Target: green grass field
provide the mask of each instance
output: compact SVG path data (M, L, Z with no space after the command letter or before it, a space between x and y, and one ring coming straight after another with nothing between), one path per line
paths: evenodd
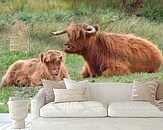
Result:
M0 3L0 80L5 73L8 67L17 60L22 59L26 59L30 58L37 57L40 53L49 49L57 49L62 50L63 45L67 38L64 36L59 36L55 37L50 35L50 32L62 29L68 26L69 24L79 22L86 22L92 24L99 24L101 28L101 31L105 31L119 33L131 33L137 36L145 38L153 42L163 51L163 23L161 22L162 16L157 12L152 12L150 17L137 17L133 14L128 16L122 11L118 9L114 8L107 3L104 7L101 4L98 9L98 3L94 5L94 8L90 8L87 6L82 5L78 8L72 8L72 3L74 0L68 3L66 0L62 0L59 2L56 0L48 2L44 0L29 1L25 0L17 0L19 4L14 4L12 0L7 0L5 3L1 0ZM9 33L11 25L13 24L15 20L22 20L27 24L30 37L30 50L26 53L16 52L10 52L9 47L10 42L9 37ZM161 66L160 70L156 73L151 74L147 73L136 73L124 76L105 77L87 78L91 82L126 82L130 83L134 80L145 80L156 79L163 80L163 66ZM8 98L11 96L18 96L27 98L32 96L36 94L37 90L36 88L25 88L8 87L0 89L0 102L4 104L0 106L0 112L8 112L7 105ZM72 55L66 55L65 60L65 64L68 69L69 74L72 79L79 80L83 80L80 73L84 62L82 56ZM149 6L143 10L149 10L150 6ZM138 12L142 12L141 8ZM75 4L79 4L76 1ZM108 4L108 8L106 5Z

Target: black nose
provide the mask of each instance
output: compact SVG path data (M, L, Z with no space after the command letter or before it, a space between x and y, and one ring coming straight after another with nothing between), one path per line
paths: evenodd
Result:
M20 80L16 80L16 83L20 83Z
M70 48L70 45L68 45L67 48Z

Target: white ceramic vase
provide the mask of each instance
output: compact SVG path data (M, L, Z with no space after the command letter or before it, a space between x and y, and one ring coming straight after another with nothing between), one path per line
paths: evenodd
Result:
M21 98L13 97L11 97L8 102L9 112L10 116L13 121L12 124L12 128L15 129L21 129L25 128L25 119L27 116L28 112L28 108L29 100L25 100Z

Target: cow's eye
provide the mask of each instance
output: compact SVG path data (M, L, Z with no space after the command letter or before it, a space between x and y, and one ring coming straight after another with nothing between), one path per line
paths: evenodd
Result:
M57 61L57 65L60 65L60 61Z
M51 63L49 62L45 62L46 65L49 65Z

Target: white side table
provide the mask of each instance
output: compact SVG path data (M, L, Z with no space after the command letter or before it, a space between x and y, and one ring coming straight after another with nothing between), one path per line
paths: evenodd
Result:
M13 121L12 124L12 128L15 129L21 129L25 128L25 119L27 116L28 112L28 108L29 100L27 100L20 98L14 97L10 97L9 101L8 102L9 112L10 116Z

